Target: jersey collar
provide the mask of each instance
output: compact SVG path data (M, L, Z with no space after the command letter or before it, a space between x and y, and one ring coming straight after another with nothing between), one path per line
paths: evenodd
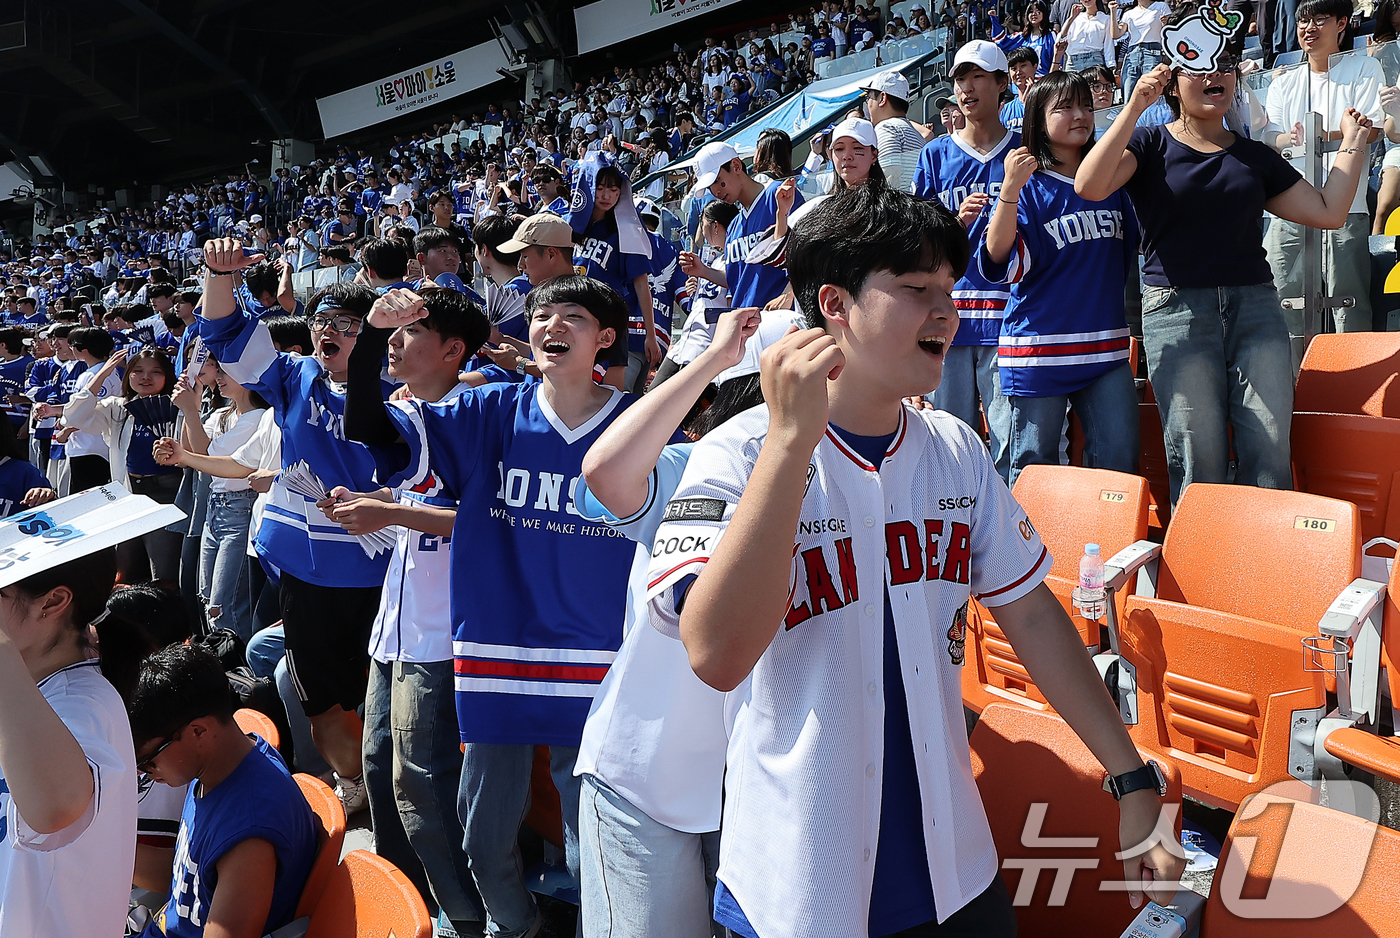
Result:
M984 154L963 140L958 133L954 132L950 134L953 144L962 150L967 155L973 159L985 164L1000 156L1010 145L1014 132L1008 129L996 146L992 150Z
M545 397L541 392L542 388L536 386L535 391L536 400L541 412L548 422L567 444L572 444L588 435L615 409L624 395L615 388L610 388L612 395L595 414L577 428L571 429L558 417Z
M878 467L871 464L856 452L828 425L825 432L826 436L842 454L866 471L871 472L878 472ZM908 405L902 405L900 410L898 427L890 445L883 458L887 460L898 450L907 434L907 419L906 412Z

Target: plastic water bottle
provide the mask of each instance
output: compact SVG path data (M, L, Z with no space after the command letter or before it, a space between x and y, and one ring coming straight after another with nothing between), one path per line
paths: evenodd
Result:
M1104 561L1097 543L1087 543L1079 564L1079 589L1075 591L1074 603L1084 618L1094 621L1102 618L1105 613Z

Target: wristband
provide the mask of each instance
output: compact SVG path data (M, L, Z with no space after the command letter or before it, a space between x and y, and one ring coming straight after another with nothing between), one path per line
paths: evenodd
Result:
M998 201L1003 202L1007 204L1017 205L1019 204L1018 200L1009 200L1005 199L998 195Z
M206 271L206 276L220 277L221 276L232 276L234 271L216 271L209 267Z

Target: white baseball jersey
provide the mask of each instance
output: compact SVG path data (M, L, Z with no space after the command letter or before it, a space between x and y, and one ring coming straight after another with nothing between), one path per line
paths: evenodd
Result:
M434 662L452 661L452 621L450 609L450 536L434 535L395 525L396 543L392 553L369 642L369 655L379 662L401 661ZM395 499L401 504L456 509L459 502L443 485L425 450L419 458L430 461L416 484L395 489ZM437 402L453 400L470 387L460 382Z
M812 456L796 537L785 621L751 673L747 716L736 726L728 747L720 878L762 938L844 938L866 934L879 830L884 744L883 592L888 591L909 711L931 880L940 922L981 893L998 873L996 853L971 768L960 689L967 602L974 595L990 607L1010 602L1033 590L1051 568L1051 556L997 474L984 445L965 424L945 413L903 407L896 435L878 471L828 429ZM656 537L648 582L652 625L678 635L673 585L704 568L732 517L768 431L768 410L763 404L727 422L698 443Z
M0 774L0 936L82 936L86 938L120 938L125 929L136 843L137 774L131 732L123 702L114 687L103 677L96 659L67 666L39 682L40 691L83 750L93 776L94 792L86 812L69 826L50 834L40 834L25 823Z

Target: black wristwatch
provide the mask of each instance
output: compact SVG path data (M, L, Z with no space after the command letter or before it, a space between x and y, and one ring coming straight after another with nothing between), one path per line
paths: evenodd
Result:
M1141 789L1155 789L1159 797L1164 797L1167 793L1167 781L1158 764L1152 760L1148 760L1145 765L1135 770L1116 776L1106 776L1103 785L1104 790L1109 791L1118 801L1125 794Z

